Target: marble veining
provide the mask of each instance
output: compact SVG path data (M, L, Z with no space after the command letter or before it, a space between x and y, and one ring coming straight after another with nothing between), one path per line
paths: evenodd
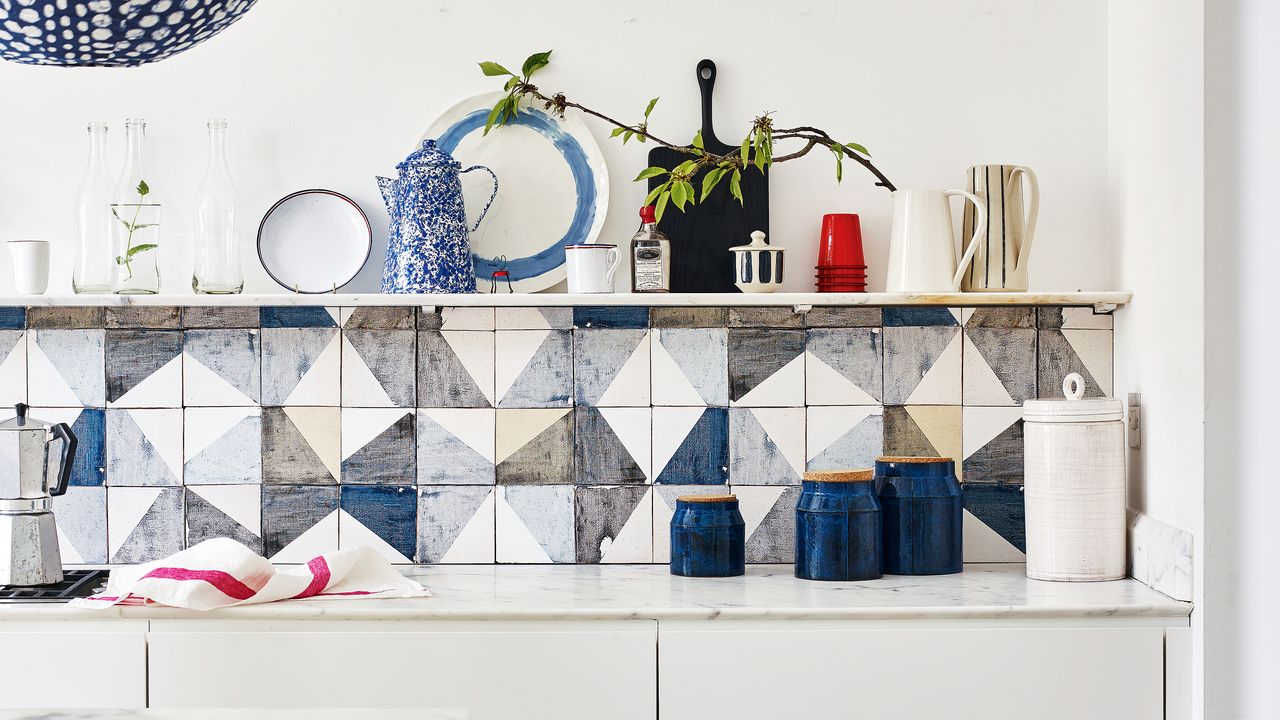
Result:
M1133 578L1177 600L1191 602L1193 590L1193 537L1191 533L1160 521L1148 515L1130 511L1129 516L1129 572Z
M932 620L1022 618L1033 619L1140 618L1167 620L1170 625L1185 624L1192 605L1172 600L1131 579L1102 583L1051 583L1027 579L1021 564L970 564L962 574L918 577L888 576L875 581L820 583L795 579L791 565L748 566L745 576L729 578L687 578L672 576L665 566L629 565L504 566L480 565L406 567L405 573L432 589L433 599L393 599L360 601L308 600L230 608L204 613L157 607L117 607L106 610L76 610L56 605L0 605L0 621L43 618L94 619L113 617L156 619L172 618L378 620L620 620L793 619L852 620L899 619Z
M319 709L298 709L9 709L0 709L0 720L467 720L469 714L466 710L417 708L413 709L359 708Z

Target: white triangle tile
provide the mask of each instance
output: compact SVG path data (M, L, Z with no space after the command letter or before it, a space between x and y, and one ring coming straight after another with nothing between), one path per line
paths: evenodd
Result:
M982 448L1022 417L1022 407L964 407L963 412L963 454L966 459Z
M788 488L784 486L738 486L733 488L733 492L740 500L740 509L745 525L745 535L748 539L760 525L782 495Z
M440 563L493 563L495 559L495 492L490 491L441 559Z
M963 399L965 404L982 405L1009 406L1017 404L972 341L965 334L963 342Z
M245 418L258 416L262 413L259 407L212 407L210 408L189 408L186 412L185 423L184 458L190 461L230 431Z
M500 429L496 434L496 462L501 463L544 431L573 410L570 408L504 410L499 418Z
M601 548L601 563L653 563L653 491L650 487L633 510L616 537L610 540L606 537Z
M661 342L661 330L657 330L659 341L651 343L652 402L659 405L682 406L706 405L705 401Z
M108 558L114 556L124 544L156 500L163 488L155 487L129 487L125 488L109 488L107 521L109 546Z
M500 330L513 329L551 329L550 325L538 308L496 308L496 328Z
M183 452L184 443L183 436L184 423L181 409L141 409L126 411L131 419L138 427L156 451L159 456L172 473L174 478L182 478L184 465Z
M805 436L806 428L804 408L764 408L749 410L799 478L805 471Z
M406 415L411 414L413 410L398 408L343 408L341 420L341 437L342 459L346 460Z
M805 392L805 355L801 353L738 400L730 404L739 407L789 407L803 405Z
M240 525L256 534L261 535L261 491L257 485L235 485L215 486L207 485L205 486L190 486L191 491L201 497Z
M458 408L445 408L443 409L420 409L420 413L440 426L492 464L495 458L495 411L488 409Z
M495 395L500 401L515 383L529 362L534 357L544 341L550 334L550 330L543 331L507 331L496 333L495 372Z
M33 334L28 333L28 386L38 390L34 393L29 393L30 401L40 406L57 407L80 407L84 404L46 355Z
M600 406L650 406L650 334L645 334L596 404Z
M356 307L339 307L339 326L344 328L346 324L354 314L357 309Z
M959 405L961 401L962 345L961 332L957 331L951 340L926 373L920 382L908 397L906 404L926 404Z
M962 519L962 537L964 561L968 563L984 562L991 563L1000 563L1004 562L1021 563L1026 561L1026 555L965 509Z
M335 479L339 477L341 462L341 448L339 442L341 427L340 411L335 408L295 407L285 407L284 412L324 466Z
M652 479L651 469L652 457L652 429L651 410L647 408L619 408L603 407L597 409L647 478Z
M859 424L869 417L883 414L883 408L879 406L813 406L808 408L807 429L807 458L811 460L817 457Z
M547 564L552 562L550 556L505 498L505 489L500 487L500 493L496 505L496 558L497 562L516 563L532 563Z
M22 402L27 402L27 343L25 334L20 337L12 348L0 363L0 405L9 406Z
M388 395L363 358L344 334L342 338L342 368L341 389L343 405L363 407L395 407L396 403Z
M1068 329L1061 332L1095 380L1100 384L1102 392L1109 397L1112 393L1112 375L1113 361L1112 336L1111 332L1096 330L1076 330Z
M346 550L361 546L367 546L373 549L377 554L393 564L412 564L412 559L406 557L383 539L347 512L339 509L339 550Z
M696 407L672 407L670 408L655 408L653 416L653 465L651 477L658 477L702 416L706 408Z
M284 405L308 405L331 406L338 405L340 400L340 378L341 352L340 333L335 333L331 340L317 357L285 400Z
M954 317L957 323L963 324L963 314L964 308L948 308L948 312Z
M880 403L864 390L812 353L806 352L806 386L807 402L811 405L874 405Z
M182 354L170 360L108 406L116 408L153 408L176 407L182 404Z
M495 315L494 308L470 307L446 307L441 310L441 329L446 331L455 330L490 331L495 330Z
M494 334L471 331L442 331L441 336L449 346L490 405L494 404L495 393L494 388L495 359ZM513 375L511 382L516 381ZM509 382L506 389L510 388Z
M183 367L183 386L185 395L184 404L198 406L248 406L258 404L220 375L189 354L183 353L182 357ZM130 391L121 401L125 400L134 391Z
M331 317L336 325L340 327L342 326L341 317L341 308L339 307L326 306L324 309Z
M339 510L335 509L324 518L305 531L270 558L274 563L306 563L317 556L338 550Z
M84 564L85 562L79 551L64 533L60 526L56 530L59 547L59 553L62 564L67 565Z

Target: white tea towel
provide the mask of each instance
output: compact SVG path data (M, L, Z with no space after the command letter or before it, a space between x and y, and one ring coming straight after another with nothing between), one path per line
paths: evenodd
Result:
M275 566L240 543L225 537L207 540L164 559L139 565L112 569L105 590L99 595L73 600L71 607L100 608L116 605L161 605L199 610L307 598L430 597L431 593L420 584L405 577L370 547L362 546L315 557L304 566Z

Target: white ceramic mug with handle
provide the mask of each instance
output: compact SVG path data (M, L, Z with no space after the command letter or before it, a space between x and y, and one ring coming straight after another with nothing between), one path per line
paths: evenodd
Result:
M620 254L616 246L611 244L582 244L565 246L568 293L585 293L596 294L613 292L613 278L620 262Z
M41 295L47 290L49 278L50 252L49 242L40 240L14 240L7 243L13 264L15 292L25 295Z

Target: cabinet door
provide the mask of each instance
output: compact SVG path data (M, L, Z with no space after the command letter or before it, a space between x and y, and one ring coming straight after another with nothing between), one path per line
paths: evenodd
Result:
M0 623L0 707L17 708L144 708L146 703L146 646L145 623L135 629L125 629L123 621L115 621L113 630L106 630L106 624L44 621L40 623L21 623L28 628L18 629L17 624Z
M650 621L589 623L421 623L418 631L398 622L366 623L356 632L345 623L281 623L261 629L232 629L236 625L223 621L224 631L186 631L179 622L150 634L150 705L154 708L201 707L309 708L343 707L464 709L472 720L520 718L654 720L656 716L656 624Z
M971 717L987 720L1160 720L1163 716L1162 628L1072 629L843 629L827 622L807 628L768 629L745 623L702 624L690 622L661 624L659 669L660 705L663 720L705 720L709 717L769 720L787 717L924 719Z

